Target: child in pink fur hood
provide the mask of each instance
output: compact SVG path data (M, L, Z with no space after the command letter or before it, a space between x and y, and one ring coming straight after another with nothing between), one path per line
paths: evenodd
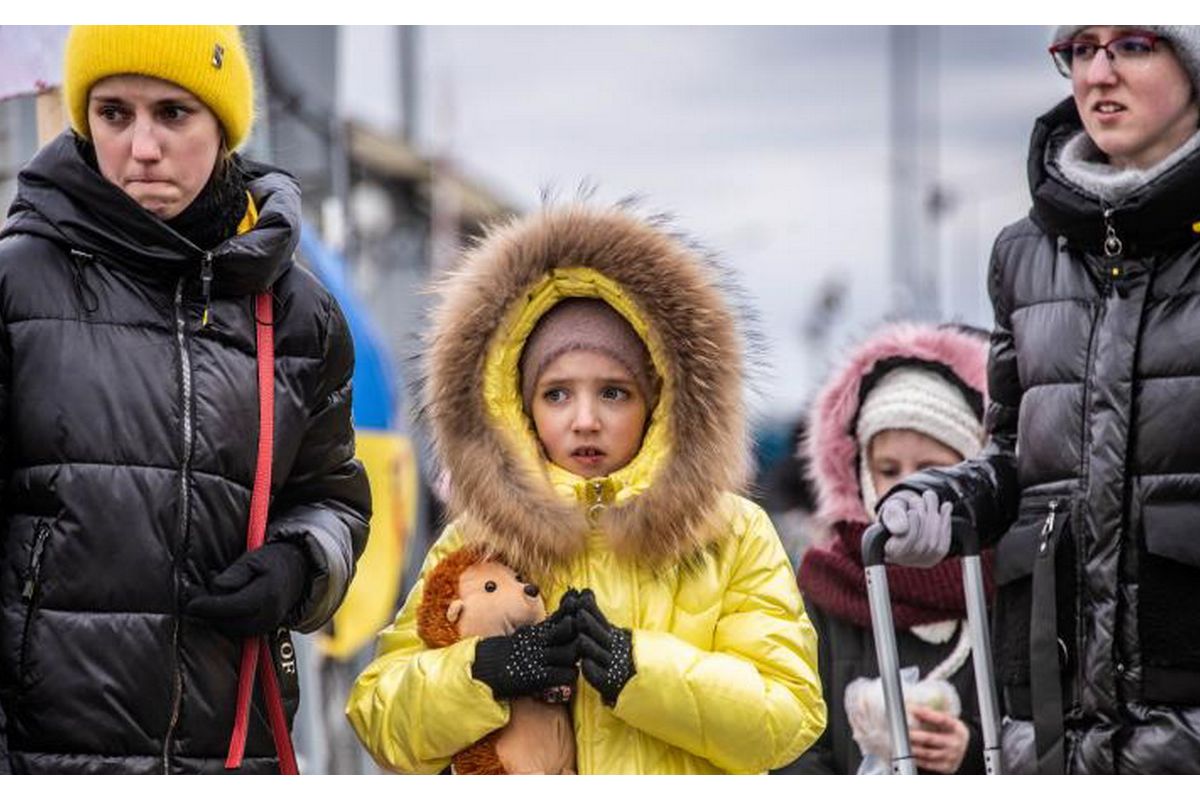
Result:
M975 455L983 445L987 342L982 332L960 327L909 323L883 327L849 353L817 395L805 446L818 499L818 516L831 526L832 541L805 554L797 578L819 638L819 665L829 717L826 733L788 771L807 773L855 773L863 762L862 744L879 740L878 731L864 730L864 719L882 720L859 707L867 693L846 690L856 678L878 676L860 551L862 533L875 516L875 504L896 481L921 468L952 465ZM959 560L953 557L930 569L887 567L902 667L917 667L925 689L935 682L946 697L940 708L910 708L910 737L918 767L925 772L978 773L983 771L982 747ZM990 590L990 552L984 559Z

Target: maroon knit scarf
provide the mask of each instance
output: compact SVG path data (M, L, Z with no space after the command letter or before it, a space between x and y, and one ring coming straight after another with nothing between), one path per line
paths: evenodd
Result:
M834 538L829 545L808 550L801 563L798 577L800 588L806 599L830 615L863 627L871 625L860 541L867 526L862 523L842 521L833 526ZM962 578L961 557L952 557L929 569L890 565L886 567L895 625L899 629L908 630L914 626L967 617ZM992 577L993 551L986 550L982 562L986 594L990 605L994 592Z

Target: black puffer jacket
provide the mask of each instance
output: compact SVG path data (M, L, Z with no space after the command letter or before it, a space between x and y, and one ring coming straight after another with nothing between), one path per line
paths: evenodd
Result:
M12 767L17 772L220 772L232 727L240 643L179 612L188 596L243 553L258 434L253 294L271 287L276 299L275 430L273 494L267 538L301 543L315 575L291 623L305 632L323 624L340 602L365 542L370 501L365 474L355 454L349 409L353 348L338 305L312 276L291 264L300 226L299 190L291 176L246 163L260 220L252 231L222 243L210 253L215 275L209 325L201 327L200 265L205 256L88 167L68 132L44 148L21 174L19 192L0 241L0 460L3 483L0 530L0 678ZM260 698L255 700L247 747L246 772L274 772L278 766Z
M998 590L995 638L1002 701L1015 721L1005 728L1005 754L1009 770L1030 769L1034 761L1033 728L1047 725L1037 748L1051 742L1053 686L1059 676L1065 719L1065 765L1072 772L1200 772L1200 531L1200 346L1200 232L1200 152L1193 152L1113 209L1067 184L1047 155L1082 126L1069 99L1038 121L1033 137L1029 171L1034 204L1030 217L1002 231L994 247L989 288L996 316L989 365L989 425L995 441L983 458L949 469L920 473L899 488L935 488L997 543L995 569Z

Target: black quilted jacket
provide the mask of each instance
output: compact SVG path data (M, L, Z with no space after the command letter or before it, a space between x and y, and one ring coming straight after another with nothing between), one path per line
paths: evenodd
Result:
M206 254L175 234L87 166L68 132L44 148L20 176L19 192L0 239L0 682L12 770L19 772L220 772L232 725L240 643L179 612L189 595L243 553L258 433L253 295L271 286L276 300L275 424L274 473L268 539L301 542L314 569L310 590L290 621L298 630L313 630L328 619L344 594L366 537L370 501L365 472L355 459L350 414L351 339L336 303L311 275L291 264L300 224L298 187L290 176L247 162L259 225ZM255 697L245 771L275 771L278 766L260 698ZM214 274L209 324L202 327L201 263L210 256Z
M1081 126L1070 99L1037 121L1028 166L1034 206L1028 218L1002 231L994 246L989 287L996 316L989 365L989 427L995 440L983 457L955 468L923 472L903 485L915 489L933 486L997 544L995 570L998 589L995 629L997 669L1005 707L1015 721L1005 727L1004 753L1010 770L1030 768L1034 751L1030 670L1059 676L1065 720L1065 767L1072 772L1200 772L1200 439L1200 226L1200 152L1193 153L1112 209L1066 184L1045 154ZM1049 650L1030 642L1040 620L1050 620ZM1036 571L1046 592L1035 601Z

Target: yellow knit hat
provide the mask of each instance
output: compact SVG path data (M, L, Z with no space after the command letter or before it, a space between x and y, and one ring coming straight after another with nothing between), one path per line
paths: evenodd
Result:
M138 74L165 80L185 88L205 104L221 122L229 149L236 149L250 133L254 112L254 94L253 81L244 45L237 26L73 26L67 39L64 66L64 95L73 130L88 138L87 106L90 89L99 80L117 74Z

